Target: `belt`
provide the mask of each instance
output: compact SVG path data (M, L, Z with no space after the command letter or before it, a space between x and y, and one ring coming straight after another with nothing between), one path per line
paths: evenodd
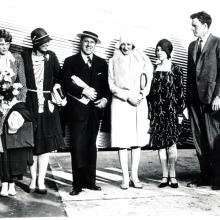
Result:
M51 91L46 91L40 90L30 89L26 89L31 92L36 92L36 93L40 92L45 93L51 93Z

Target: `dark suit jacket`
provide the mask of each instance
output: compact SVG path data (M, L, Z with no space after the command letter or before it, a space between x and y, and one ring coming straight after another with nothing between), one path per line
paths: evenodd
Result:
M94 54L93 56L92 65L90 72L89 73L87 68L81 55L81 53L72 56L65 59L61 75L61 79L63 88L65 92L70 94L78 98L80 98L82 94L83 88L76 85L72 83L71 76L74 75L78 76L82 80L87 84L92 87L97 91L98 95L97 100L104 97L108 100L110 95L108 83L108 69L107 64L105 60L99 57ZM102 114L102 110L99 109L94 106L93 102L90 101L88 105L84 105L70 96L67 95L67 100L68 102L66 108L66 112L65 116L70 120L87 120L90 114L93 114L94 117L100 118Z
M188 51L188 61L187 84L187 104L190 105L194 101L193 98L198 91L197 97L199 97L199 101L204 104L210 104L215 96L220 96L220 38L214 36L210 34L202 50L202 53L196 65L196 63L197 41L193 41L189 46ZM197 92L196 90L197 87Z

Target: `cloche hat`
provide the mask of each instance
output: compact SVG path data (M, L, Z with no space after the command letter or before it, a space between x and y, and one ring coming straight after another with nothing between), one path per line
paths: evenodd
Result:
M38 28L34 29L31 33L31 38L33 45L37 46L41 46L41 45L50 41L51 40L52 40L47 33L43 28Z

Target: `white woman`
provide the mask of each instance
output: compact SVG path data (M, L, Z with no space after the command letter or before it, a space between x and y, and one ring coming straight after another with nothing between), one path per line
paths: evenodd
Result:
M27 88L27 97L26 101L27 107L33 117L35 130L34 135L34 163L30 168L31 178L31 182L29 186L29 192L36 192L40 194L46 194L47 190L45 184L45 177L49 160L49 153L60 148L64 147L64 141L62 135L58 107L53 101L52 97L59 78L60 70L60 66L56 54L48 49L51 38L43 28L37 28L31 32L31 37L33 44L33 49L26 51L22 54L24 62ZM61 105L62 100L57 100L57 104Z
M113 57L109 60L109 78L108 76L109 86L113 96L111 106L111 146L119 149L119 158L123 175L123 180L121 186L122 189L129 189L129 183L136 188L142 188L142 184L139 180L138 174L138 170L140 158L141 148L149 143L149 138L148 131L149 127L148 114L148 108L146 98L149 92L152 78L153 67L149 58L141 52L135 48L135 45L133 41L127 37L122 37L119 43L120 45L119 50L116 50ZM128 149L131 149L131 175L129 175L128 154Z
M155 52L158 59L155 66L155 71L154 71L151 89L148 99L150 108L149 107L151 125L150 132L151 138L150 145L154 150L158 150L159 158L161 163L163 176L159 187L165 187L169 185L173 188L178 188L178 183L176 179L175 166L177 158L177 147L178 137L180 130L180 124L183 118L182 115L185 105L183 87L183 81L182 79L183 73L181 68L175 64L171 63L171 53L173 49L173 45L170 41L166 39L162 39L157 43Z

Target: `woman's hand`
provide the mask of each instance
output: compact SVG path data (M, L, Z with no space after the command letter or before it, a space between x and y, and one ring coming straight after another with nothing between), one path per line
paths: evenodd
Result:
M127 102L131 105L135 107L138 106L143 98L143 95L139 93L137 94L133 94L128 97Z

